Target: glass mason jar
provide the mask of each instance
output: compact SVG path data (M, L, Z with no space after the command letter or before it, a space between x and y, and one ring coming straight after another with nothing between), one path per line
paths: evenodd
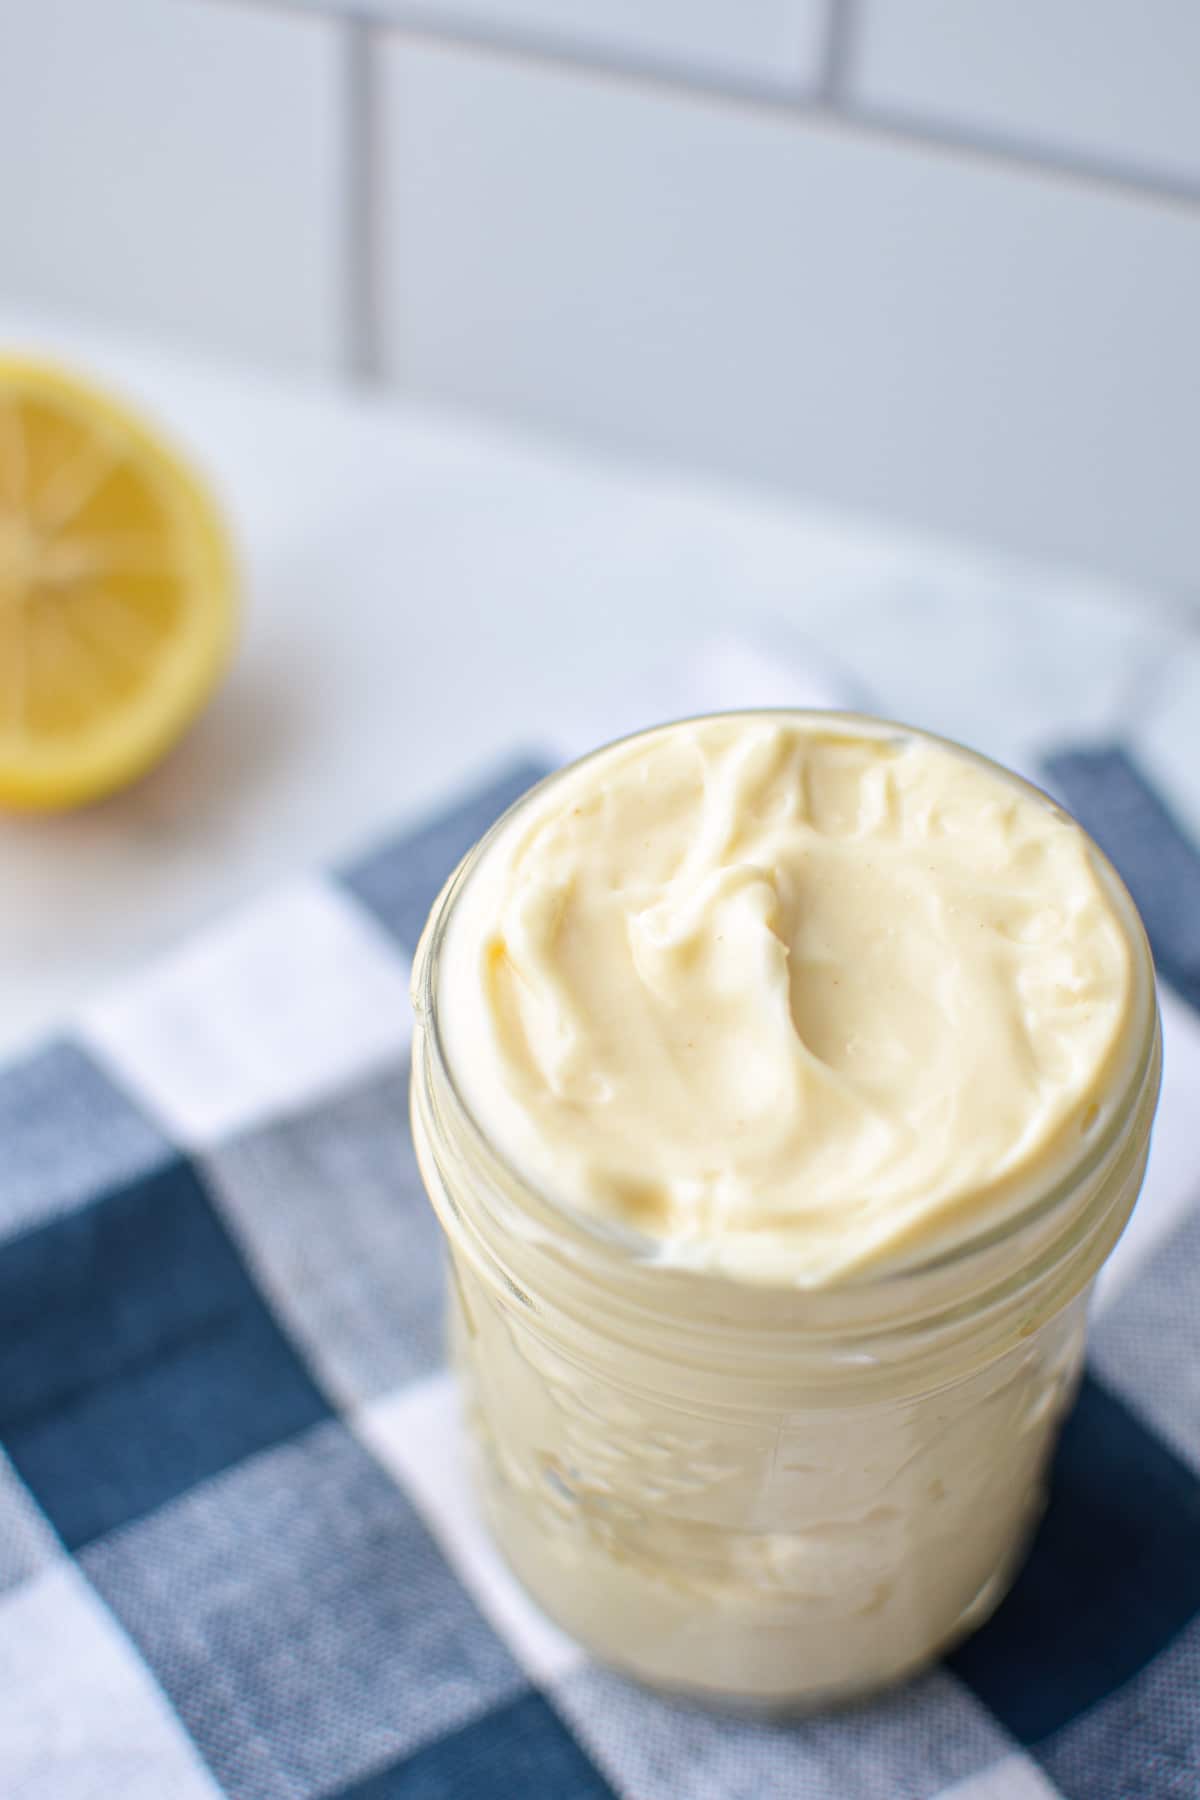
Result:
M816 1290L765 1286L656 1264L653 1244L558 1204L511 1168L465 1107L438 1028L439 967L448 922L465 883L509 815L467 857L436 902L414 968L413 1131L423 1178L449 1243L451 1331L480 1501L501 1552L541 1608L599 1659L660 1688L770 1705L814 1705L867 1692L919 1668L983 1621L1007 1590L1042 1509L1046 1466L1081 1373L1090 1286L1122 1230L1143 1180L1162 1058L1152 965L1140 919L1122 883L1097 851L1098 866L1129 939L1134 978L1129 1030L1103 1103L1070 1164L1010 1222L921 1266Z

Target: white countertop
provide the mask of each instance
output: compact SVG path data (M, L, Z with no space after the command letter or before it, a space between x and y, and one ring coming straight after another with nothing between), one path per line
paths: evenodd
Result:
M233 674L206 716L161 768L130 792L66 818L0 820L0 1049L55 1026L88 992L233 902L299 867L352 852L505 752L546 738L545 724L562 719L565 741L577 741L585 721L619 716L621 696L651 664L680 661L699 640L735 631L839 668L869 705L964 739L1008 760L1030 762L1038 744L1121 730L1200 818L1190 767L1200 746L1200 653L1193 623L1143 595L658 470L580 457L555 445L409 405L359 397L0 313L0 340L46 349L126 391L192 451L219 488L241 547L247 587L244 643Z

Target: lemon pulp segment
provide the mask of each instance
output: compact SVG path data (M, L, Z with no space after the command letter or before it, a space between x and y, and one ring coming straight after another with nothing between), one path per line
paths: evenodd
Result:
M148 427L106 395L51 366L0 356L0 806L35 809L69 807L112 791L148 768L186 728L211 691L231 652L235 608L232 556L217 508L193 472Z

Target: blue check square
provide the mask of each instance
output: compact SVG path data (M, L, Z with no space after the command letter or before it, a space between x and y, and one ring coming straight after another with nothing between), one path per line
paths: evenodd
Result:
M408 1123L408 1059L287 1117L270 1120L205 1156L203 1166L213 1197L263 1291L323 1388L340 1408L350 1409L436 1367L442 1359L442 1238L417 1169Z
M399 841L365 856L343 871L343 879L357 897L399 941L410 955L414 950L436 896L461 859L501 814L549 771L549 762L524 757L488 784Z
M58 1041L0 1070L0 1238L34 1227L72 1207L91 1201L96 1195L172 1160L175 1153L168 1139L80 1046Z
M615 1800L614 1791L543 1696L530 1691L334 1796L330 1800L467 1800L511 1800L514 1795L546 1796L548 1800Z
M0 1247L0 1443L67 1546L74 1549L160 1506L208 1475L329 1415L328 1403L264 1303L190 1163L179 1159Z
M82 1552L81 1563L172 1701L227 1794L237 1800L324 1797L467 1724L528 1687L520 1669L453 1574L408 1498L343 1423L330 1420L196 1487L169 1507Z
M1134 1678L1165 1651L1200 1611L1200 1479L1104 1385L1089 1375L1065 1430L1056 1460L1048 1510L1025 1569L991 1622L950 1656L950 1664L1017 1739L1052 1756L1054 1736Z

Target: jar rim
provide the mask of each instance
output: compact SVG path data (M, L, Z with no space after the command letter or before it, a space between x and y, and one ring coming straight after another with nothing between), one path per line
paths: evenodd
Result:
M690 1275L747 1290L761 1298L819 1294L861 1295L876 1298L910 1289L924 1277L947 1275L1049 1221L1112 1159L1150 1082L1158 1093L1160 1042L1152 955L1138 909L1112 862L1068 810L1037 784L979 751L921 727L850 710L795 707L732 708L666 721L617 738L550 772L511 804L462 858L436 898L418 944L413 971L413 1004L437 1069L475 1152L562 1229L564 1240L576 1233L593 1252L649 1274ZM1078 1153L1058 1160L1046 1186L1034 1185L1029 1201L925 1257L858 1269L828 1286L808 1288L794 1282L749 1280L655 1260L655 1239L615 1221L607 1220L552 1194L515 1163L487 1132L468 1102L447 1053L440 1022L438 986L441 953L456 903L487 851L514 818L559 781L612 750L685 724L721 719L801 719L880 738L914 739L944 748L987 769L1067 819L1081 832L1125 934L1131 957L1133 986L1127 1048L1110 1070L1106 1114L1099 1128L1080 1139Z

